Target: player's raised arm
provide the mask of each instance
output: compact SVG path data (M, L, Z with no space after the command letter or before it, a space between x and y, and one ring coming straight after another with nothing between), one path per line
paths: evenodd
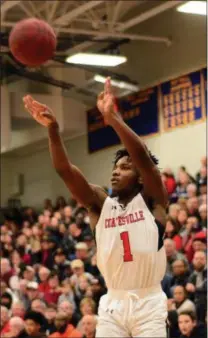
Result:
M144 192L146 196L153 198L156 203L162 205L160 206L166 207L168 202L167 193L162 181L160 173L157 167L153 162L151 158L145 145L139 136L132 130L129 127L123 120L119 113L117 111L115 107L115 99L111 87L110 79L109 78L106 80L104 92L99 95L97 103L98 108L102 114L106 125L110 125L114 129L118 136L130 155L131 158L138 170L143 180Z
M89 184L79 169L69 161L69 160L60 136L58 123L51 110L47 106L40 103L34 100L31 96L27 95L23 99L26 109L38 123L48 128L49 144L50 152L54 168L63 180L68 188L71 192L75 199L77 199L81 204L87 208L97 207L101 209L106 196L102 193L102 189L98 187L95 187Z

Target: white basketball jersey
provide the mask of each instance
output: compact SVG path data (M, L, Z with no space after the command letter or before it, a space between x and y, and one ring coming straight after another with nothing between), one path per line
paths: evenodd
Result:
M163 278L166 270L166 256L164 247L158 248L159 236L158 226L153 216L146 205L142 196L138 193L124 209L118 202L116 198L107 197L104 203L99 220L96 226L97 260L97 265L105 280L107 288L113 289L132 290L151 287L159 284Z

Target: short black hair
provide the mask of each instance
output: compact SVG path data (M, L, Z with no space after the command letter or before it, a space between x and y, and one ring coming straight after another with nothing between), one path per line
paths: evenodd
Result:
M192 311L183 311L177 316L180 317L182 315L186 315L190 317L192 321L196 321L197 319L196 313Z
M129 152L128 153L127 149L123 148L123 149L118 150L115 155L114 166L122 157L126 156L130 157ZM149 149L145 146L150 157L154 164L157 165L159 164L159 160L153 155Z
M40 325L41 326L43 325L44 321L44 317L41 313L34 311L29 311L25 316L24 320L26 321L27 320L31 320L35 322L35 323Z

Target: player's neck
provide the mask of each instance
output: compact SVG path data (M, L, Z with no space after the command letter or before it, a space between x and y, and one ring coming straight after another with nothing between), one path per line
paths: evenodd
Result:
M140 189L137 187L136 187L130 192L124 192L120 194L119 194L118 198L118 202L124 206L125 206L139 193Z

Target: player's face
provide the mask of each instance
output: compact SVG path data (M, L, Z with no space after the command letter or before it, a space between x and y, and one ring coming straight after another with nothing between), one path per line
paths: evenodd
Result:
M138 173L135 167L132 162L128 156L125 156L118 160L113 169L111 181L112 187L112 191L114 195L124 192L132 191L135 187L136 184L138 184Z

